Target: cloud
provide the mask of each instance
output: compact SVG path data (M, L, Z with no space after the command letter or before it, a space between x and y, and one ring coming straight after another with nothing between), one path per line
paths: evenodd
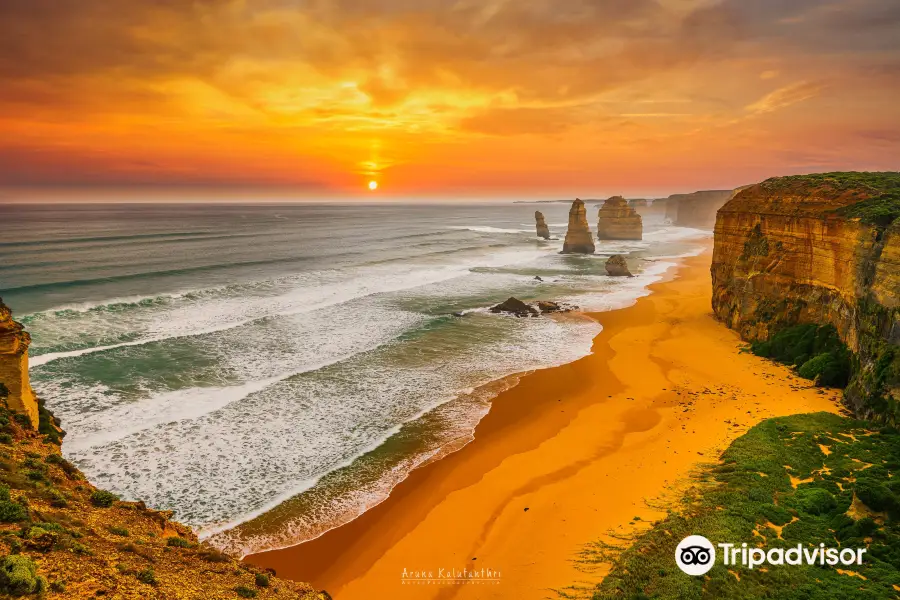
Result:
M753 114L759 115L779 110L814 97L818 95L824 87L822 83L814 82L800 81L775 90L767 94L755 102L747 106L746 110Z

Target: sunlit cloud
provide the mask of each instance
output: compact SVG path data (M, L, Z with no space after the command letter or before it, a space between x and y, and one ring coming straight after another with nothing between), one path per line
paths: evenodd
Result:
M362 189L370 177L391 175L391 193L547 193L565 186L665 191L710 185L709 172L736 184L797 167L783 156L809 157L824 134L844 152L845 164L897 168L889 159L900 154L899 141L855 132L900 129L892 99L900 89L900 53L895 42L900 13L891 0L843 0L826 3L722 0L415 0L312 0L302 3L283 0L199 0L189 3L122 0L112 12L105 0L5 0L0 13L0 185L269 185L341 193Z

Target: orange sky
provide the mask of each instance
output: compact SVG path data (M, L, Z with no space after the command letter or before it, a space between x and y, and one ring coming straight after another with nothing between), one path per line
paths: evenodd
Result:
M6 199L30 189L34 198L72 190L92 194L107 189L165 199L192 191L200 195L269 193L290 197L369 196L365 186L373 178L381 185L373 197L553 197L665 194L707 188L728 188L780 174L846 169L900 170L900 4L894 0L198 0L3 0L0 4L0 186Z

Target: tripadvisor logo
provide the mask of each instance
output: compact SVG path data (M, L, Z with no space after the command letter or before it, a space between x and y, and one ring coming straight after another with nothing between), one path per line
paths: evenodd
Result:
M825 565L834 566L840 563L845 566L861 565L866 548L827 548L824 543L811 547L806 547L801 544L788 548L774 548L767 551L754 547L748 547L748 544L720 543L716 546L722 550L722 563L727 566L739 566L751 569L763 565ZM686 574L695 576L704 575L713 567L716 561L716 549L707 538L697 535L690 535L682 540L675 549L676 564Z
M715 549L713 545L707 538L697 535L692 535L685 538L678 544L675 554L676 563L681 570L687 574L697 576L707 573L715 565Z

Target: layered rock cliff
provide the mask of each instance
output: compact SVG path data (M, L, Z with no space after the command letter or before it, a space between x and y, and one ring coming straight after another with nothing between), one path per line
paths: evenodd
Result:
M28 368L28 349L31 339L28 333L24 331L23 326L12 319L10 309L0 300L0 382L8 392L7 402L10 408L27 416L35 429L38 425L38 408L36 399L29 383Z
M900 173L830 173L815 175L774 178L738 191L717 213L712 267L713 309L717 317L748 340L764 340L777 331L798 323L832 324L855 356L850 383L844 392L847 404L858 416L896 421L900 415L900 222Z
M597 240L642 240L642 219L622 196L615 196L606 200L598 211Z
M732 190L707 190L684 194L673 194L666 199L666 218L670 219L673 223L680 226L700 228L711 228L715 224L717 211L728 201L732 194Z
M550 232L548 227L546 223L544 215L539 211L535 211L536 229L536 235L544 239L550 239Z
M582 200L576 198L571 207L569 213L568 226L563 248L562 253L575 253L590 254L594 253L595 249L593 238L588 225L585 206Z

